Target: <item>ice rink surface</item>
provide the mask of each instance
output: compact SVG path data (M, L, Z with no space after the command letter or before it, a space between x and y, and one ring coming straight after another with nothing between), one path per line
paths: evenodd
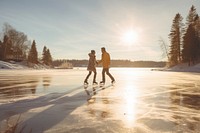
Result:
M72 133L102 133L106 132L113 133L119 132L120 133L147 133L151 132L156 133L196 133L200 132L200 73L174 72L152 71L150 68L111 68L110 73L116 78L116 82L113 86L108 76L106 76L106 84L103 86L97 85L91 86L93 75L91 75L88 86L83 85L84 79L88 73L86 68L73 68L75 69L49 70L0 70L0 131L5 131L6 122L8 119L10 124L15 123L20 115L20 124L18 129L25 127L23 131L28 133L31 129L33 133L63 133L69 132ZM101 68L98 68L97 81L101 81Z

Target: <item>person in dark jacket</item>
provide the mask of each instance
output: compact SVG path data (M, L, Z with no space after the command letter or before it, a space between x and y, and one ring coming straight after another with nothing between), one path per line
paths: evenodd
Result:
M110 77L111 81L111 83L114 83L115 81L114 77L109 73L110 61L110 56L108 52L106 51L105 47L102 47L101 49L102 55L101 59L98 63L98 64L102 63L103 68L102 73L102 81L99 83L104 84L105 82L105 73Z
M89 61L87 69L89 72L84 81L84 84L88 84L88 81L87 81L93 71L94 74L93 81L93 84L97 84L96 79L97 72L96 71L96 65L97 63L95 54L95 50L91 50L91 53L87 54L89 55Z

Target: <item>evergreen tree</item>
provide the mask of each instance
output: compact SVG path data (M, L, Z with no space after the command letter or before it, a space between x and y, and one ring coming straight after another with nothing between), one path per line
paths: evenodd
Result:
M47 54L46 52L47 56L46 54L47 58L47 62L48 66L51 66L52 64L52 57L49 49L47 49Z
M195 61L197 61L198 53L198 48L199 50L198 43L198 39L195 33L195 30L192 24L190 24L183 38L183 47L182 54L183 60L184 62L188 62L190 66L191 62L192 62L194 65Z
M48 50L46 46L45 45L43 49L42 60L43 64L50 66L52 65L52 58L49 48Z
M31 48L29 52L28 58L28 62L30 62L36 64L38 63L38 52L37 52L35 40L34 39L31 47Z
M193 26L195 18L197 14L196 11L196 9L193 4L192 7L191 7L188 15L186 19L186 24L188 28L190 24L191 25L192 24Z
M191 62L194 64L197 61L200 56L200 36L200 22L198 14L196 13L196 9L193 5L190 9L189 13L186 20L187 27L185 28L187 29L185 35L183 37L183 47L182 54L183 60L184 62L188 62L190 66Z
M171 42L169 55L170 55L169 61L171 65L175 65L180 62L181 62L181 39L183 31L183 25L182 20L183 20L182 16L178 13L178 15L177 13L173 21L171 29L169 36Z
M48 47L44 46L42 56L42 63L46 65L47 65L47 55L46 57L47 53L47 48Z
M198 60L200 60L200 17L197 15L199 14L197 14L194 20L194 26L196 38L197 40L196 39L197 43L198 51L197 50L198 54Z

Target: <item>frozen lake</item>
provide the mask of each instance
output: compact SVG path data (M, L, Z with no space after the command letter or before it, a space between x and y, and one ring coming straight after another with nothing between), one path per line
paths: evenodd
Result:
M162 132L191 133L195 133L200 132L200 73L173 72L151 71L151 68L111 68L110 73L116 78L116 84L111 86L109 77L106 75L106 84L102 87L89 85L88 87L82 85L85 77L88 73L86 68L73 68L75 69L59 70L0 70L0 119L1 123L0 132L5 130L5 124L8 117L13 123L21 114L21 127L26 124L25 132L32 130L34 133L47 132L96 132L100 133L107 132L121 132L119 133L129 132L146 133L153 132L158 133ZM101 81L101 68L98 68L97 81ZM91 75L89 82L91 84L93 75Z

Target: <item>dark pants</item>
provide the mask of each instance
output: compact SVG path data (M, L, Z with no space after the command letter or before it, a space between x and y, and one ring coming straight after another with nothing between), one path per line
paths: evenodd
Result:
M105 73L109 76L112 81L115 81L114 77L109 73L109 68L103 68L102 73L102 82L105 82Z
M93 71L94 73L93 82L96 82L96 75L97 75L96 71ZM89 72L85 80L86 81L87 81L92 72L92 71L89 71Z

